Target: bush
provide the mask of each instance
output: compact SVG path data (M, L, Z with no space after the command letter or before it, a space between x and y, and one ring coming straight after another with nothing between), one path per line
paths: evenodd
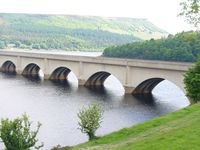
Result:
M69 146L62 147L59 145L58 145L54 147L50 150L71 150L73 148Z
M31 49L33 48L29 45L22 44L21 43L20 48L25 49Z
M20 48L21 42L19 41L15 41L15 43L14 43L16 48Z
M185 86L187 96L188 96L191 102L191 103L195 103L200 101L200 56L198 60L195 64L195 66L194 66L187 71L184 78L184 82L186 87Z
M33 44L32 47L34 49L40 49L40 44Z
M29 120L27 115L22 115L22 117L17 118L13 120L6 119L2 119L1 121L0 130L0 137L2 140L6 148L6 150L27 150L30 148L35 146L36 150L37 149L41 148L43 146L41 145L37 147L35 145L38 141L36 138L38 132L41 125L39 122L36 131L31 131L31 124L32 124Z
M5 42L0 40L0 49L2 49L6 48L6 43Z
M89 140L91 140L95 138L96 137L95 134L96 130L99 128L102 121L103 111L100 105L99 105L95 103L91 105L87 108L83 108L83 109L79 111L78 116L80 120L78 123L79 124L79 128L81 131L82 132L87 134L89 138Z

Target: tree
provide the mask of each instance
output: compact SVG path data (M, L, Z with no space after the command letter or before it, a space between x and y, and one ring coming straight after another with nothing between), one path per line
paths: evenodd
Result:
M29 150L29 148L34 147L37 149L41 148L43 146L41 145L37 147L35 145L38 141L36 138L37 134L41 125L39 122L36 131L31 131L31 124L32 124L29 120L27 115L25 114L21 117L17 118L13 120L7 119L9 118L3 119L1 120L0 131L0 137L2 140L6 148L6 150Z
M0 49L4 49L6 46L5 42L0 40Z
M196 62L194 66L187 71L184 78L185 87L187 96L188 96L191 102L192 103L196 103L200 101L200 56L197 62Z
M15 43L15 47L18 48L20 48L21 44L21 42L20 41L16 41Z
M34 49L40 49L40 44L33 44L32 47Z
M184 16L187 23L188 22L190 24L191 24L198 28L198 26L200 22L200 0L182 0L184 1L180 3L180 4L182 8L181 13L178 15L183 16Z
M45 44L47 43L40 43L40 48L43 49L48 49L47 45Z
M99 128L102 121L103 111L100 105L99 105L95 103L91 105L87 108L83 108L83 109L79 111L78 116L80 120L78 123L79 124L79 128L81 131L82 132L87 134L89 138L89 140L91 140L95 138L96 137L95 134L96 130Z

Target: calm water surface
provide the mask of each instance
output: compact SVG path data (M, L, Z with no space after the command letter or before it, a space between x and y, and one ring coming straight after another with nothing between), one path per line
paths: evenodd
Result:
M44 142L44 146L41 150L48 150L54 146L59 145L65 146L66 145L75 145L87 141L87 136L78 130L78 121L77 112L82 108L94 102L98 102L103 106L104 110L103 122L101 128L97 131L97 135L99 136L107 134L125 127L129 127L140 122L180 109L189 105L189 102L182 92L173 84L168 81L164 81L157 86L153 91L154 99L152 102L145 102L144 99L137 99L130 95L124 95L124 90L120 83L112 76L107 79L105 83L105 88L98 91L90 90L83 87L78 87L77 80L71 72L69 75L69 84L66 85L56 84L49 81L36 81L25 78L21 76L16 76L0 73L0 118L7 117L12 118L17 117L25 113L29 115L30 118L35 124L38 120L42 125L38 137L41 142ZM0 149L2 149L4 145L0 144Z

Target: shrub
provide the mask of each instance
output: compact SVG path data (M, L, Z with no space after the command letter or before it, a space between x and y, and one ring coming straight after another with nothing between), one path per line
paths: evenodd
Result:
M99 128L102 121L103 111L100 105L99 105L95 103L91 105L87 108L83 108L83 109L79 111L78 116L80 120L78 123L79 124L79 128L81 131L82 132L87 134L89 138L89 140L91 140L95 138L96 137L95 134L96 130Z
M6 43L5 42L0 40L0 49L2 49L6 48Z
M185 87L187 96L188 96L191 102L191 103L195 103L200 101L200 56L197 62L196 62L194 66L187 71L184 78Z
M41 145L37 147L35 145L38 141L36 138L38 132L41 125L39 122L36 131L31 131L31 124L32 124L29 120L27 115L23 114L22 117L21 117L11 120L7 118L1 120L0 131L0 137L2 140L6 148L6 150L30 150L28 149L35 146L36 150L42 147L42 145Z

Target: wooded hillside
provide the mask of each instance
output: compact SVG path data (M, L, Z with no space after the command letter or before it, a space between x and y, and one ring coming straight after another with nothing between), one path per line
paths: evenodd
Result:
M133 42L151 38L159 38L168 34L154 25L146 19L117 18L94 17L86 16L78 16L56 15L45 15L11 14L0 14L0 48L13 47L19 48L42 49L54 49L77 50L102 50L107 47L113 45L118 45L130 42Z
M127 44L120 46L113 46L105 49L103 54L104 56L113 57L128 58L141 59L158 60L177 61L192 62L197 60L197 58L200 54L200 32L194 32L190 31L192 32L185 32L179 33L175 35L170 35L166 38L164 38L156 40L153 39L141 42L136 42Z

